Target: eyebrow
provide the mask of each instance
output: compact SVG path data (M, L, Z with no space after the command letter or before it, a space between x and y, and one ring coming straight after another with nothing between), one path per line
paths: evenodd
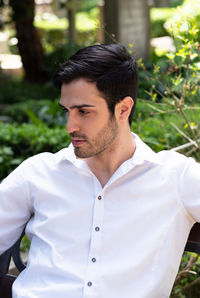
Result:
M96 107L93 105L86 104L83 104L79 105L74 105L68 108L71 109L78 109L86 107ZM59 104L62 108L67 109L67 108L60 103Z

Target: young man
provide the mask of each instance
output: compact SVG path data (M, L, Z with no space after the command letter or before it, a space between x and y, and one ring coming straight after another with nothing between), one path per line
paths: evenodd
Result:
M200 219L200 165L193 160L176 153L167 151L156 154L135 135L131 133L130 126L136 101L137 81L137 67L135 61L122 46L115 44L109 45L97 45L82 49L69 59L60 69L54 78L55 84L61 88L60 104L67 114L66 130L70 135L72 141L71 145L55 154L43 153L26 160L4 180L0 187L0 254L14 243L27 223L26 232L31 240L31 245L27 267L19 276L13 286L13 297L22 298L34 297L41 298L83 298L160 298L169 297L188 235L193 224Z

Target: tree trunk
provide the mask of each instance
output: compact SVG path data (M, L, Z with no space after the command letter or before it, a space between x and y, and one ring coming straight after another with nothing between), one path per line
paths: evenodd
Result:
M18 45L19 53L21 57L23 65L25 72L25 80L35 83L41 83L45 80L44 71L44 54L40 39L37 31L33 24L35 11L35 4L34 0L10 0L10 5L13 11L12 18L15 24L16 30L16 36L18 40Z

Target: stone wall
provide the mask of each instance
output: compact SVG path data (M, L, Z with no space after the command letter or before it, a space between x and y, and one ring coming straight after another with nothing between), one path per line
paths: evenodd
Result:
M149 46L149 32L150 28L149 15L149 9L146 0L122 0L124 1L119 0L119 37L119 41L127 46L129 43L133 43L134 47L133 49L137 57L141 57L146 58L148 54Z
M138 57L147 58L149 51L150 25L149 8L148 4L148 0L107 0L105 3L105 21L106 29L110 35L114 34L117 41L123 44L128 47L129 43L134 45L133 50L137 58ZM108 37L106 37L106 41L110 41Z

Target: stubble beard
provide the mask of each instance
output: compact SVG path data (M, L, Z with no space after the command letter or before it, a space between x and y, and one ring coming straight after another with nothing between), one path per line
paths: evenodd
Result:
M74 152L77 158L87 158L99 155L100 154L110 147L118 135L119 131L119 128L115 118L111 118L108 122L93 139L90 140L87 136L83 135L79 136L83 138L87 144L87 148L74 147Z

